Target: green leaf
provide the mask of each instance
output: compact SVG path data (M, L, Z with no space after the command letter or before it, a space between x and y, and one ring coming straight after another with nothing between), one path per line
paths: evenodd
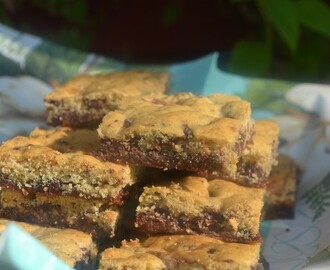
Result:
M228 69L230 72L239 73L244 75L253 76L258 76L263 74L269 69L271 61L271 54L267 47L263 44L255 42L247 41L239 41L234 47L232 51L230 59L228 65Z
M304 39L311 42L300 42L298 46L295 54L290 56L286 65L286 71L285 75L289 80L300 81L309 81L322 80L326 75L330 71L328 61L327 61L330 50L329 49L328 42L325 37L310 31L305 31L304 35Z
M298 43L299 33L299 22L296 8L295 3L291 0L260 0L264 7L265 14L270 20L281 37L291 50L291 51L295 51Z
M327 37L330 37L330 10L329 6L320 0L302 0L297 3L297 7L299 19L302 24L309 29Z

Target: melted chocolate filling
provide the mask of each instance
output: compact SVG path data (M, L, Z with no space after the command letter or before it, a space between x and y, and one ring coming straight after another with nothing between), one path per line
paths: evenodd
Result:
M50 226L63 229L66 228L70 228L80 230L87 233L91 233L95 238L108 238L115 233L111 229L107 230L92 220L92 218L88 218L83 216L77 216L74 223L69 223L67 219L67 213L61 209L62 208L58 205L45 204L40 205L36 206L29 206L29 208L23 211L18 211L20 210L14 207L10 207L2 208L0 212L1 217L13 220L36 224L43 226Z
M69 195L77 197L81 197L79 191L73 187L70 193L62 190L61 185L61 181L53 181L45 185L42 180L36 181L35 185L30 187L26 187L19 189L16 184L12 182L8 177L0 172L0 187L6 189L17 190L23 192L24 194L35 193L42 194L48 196L57 196L65 194L65 195ZM114 197L110 197L106 198L112 203L120 206L123 205L125 197L129 194L129 187L126 187L119 191L119 193Z
M223 224L224 218L223 216L209 209L205 209L201 215L197 217L189 217L184 214L177 218L172 217L169 212L163 209L155 209L155 212L149 211L136 213L136 223L139 230L147 235L162 234L199 234L208 236L231 242L237 242L237 240L247 243L254 242L261 242L261 235L251 236L248 240L244 237L238 238L234 235L234 231Z
M149 149L141 148L139 144L141 140L138 137L129 141L101 140L101 148L98 155L102 160L107 160L120 163L130 164L136 164L149 167L184 170L191 171L222 170L225 159L222 152L213 153L206 153L200 150L195 153L190 149L188 144L186 144L183 138L174 138L164 141L160 141L156 137L151 148ZM182 147L183 151L178 151L174 148L178 145Z

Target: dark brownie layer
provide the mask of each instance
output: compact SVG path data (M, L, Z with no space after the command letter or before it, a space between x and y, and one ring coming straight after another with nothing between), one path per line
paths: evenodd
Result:
M40 181L36 181L36 185L33 187L25 187L21 189L18 188L17 185L9 180L8 177L0 172L0 188L5 189L16 190L21 192L28 196L29 193L36 194L34 193L42 194L48 196L55 196L64 195L61 185L61 181L50 181L46 188L43 182L44 180L40 179ZM123 205L125 197L129 194L131 187L127 187L122 190L119 193L116 197L112 197L106 198L110 203L115 204L119 206ZM69 196L80 197L80 192L73 187L71 192Z
M44 226L49 226L59 228L70 228L79 230L91 234L97 238L110 238L115 236L115 232L119 222L120 216L119 209L105 200L88 199L78 198L70 196L46 196L43 194L32 193L25 195L20 191L3 189L0 195L0 217Z
M53 100L48 100L47 119L47 124L54 126L64 126L73 127L71 126L80 127L96 127L100 124L102 117L108 112L103 108L105 100L101 99L90 100L84 99L83 103L86 107L86 113L75 111L70 110L62 104L64 102ZM112 110L116 108L113 104L110 109ZM60 111L60 114L53 112L57 110Z
M220 151L215 152L208 149L203 152L199 152L197 151L194 153L193 149L189 149L190 145L185 143L183 138L169 138L163 142L157 143L157 138L149 149L144 149L139 146L140 140L136 138L129 141L122 141L102 139L101 142L100 152L98 154L102 160L109 160L120 163L129 164L138 164L146 167L161 168L174 168L178 170L183 170L199 172L202 171L206 172L216 170L226 170L222 168L225 160L222 152ZM178 145L182 146L183 151L177 151L175 147ZM202 144L198 147L202 149L206 147Z
M101 238L108 237L111 232L107 231L102 227L97 224L90 219L88 219L82 216L76 216L76 223L69 224L66 219L67 215L58 206L54 205L49 205L45 204L39 206L29 207L29 211L23 212L19 211L17 208L13 207L4 208L0 210L0 214L1 218L11 219L12 220L36 224L43 226L50 226L63 229L66 228L76 229L87 233L91 233L95 238Z
M215 169L217 170L199 170L194 174L202 177L206 177L211 180L211 179L215 179L219 178L231 181L247 186L259 188L263 188L267 185L269 172L265 171L262 167L258 166L255 164L246 164L242 167L238 162L237 171L238 174L236 179L229 176L221 170ZM256 183L251 181L252 177L259 179Z
M238 172L243 182L247 185L251 185L250 180L252 176L258 179L258 183L253 184L254 187L264 187L267 183L269 172L266 171L261 167L255 164L251 163L245 163L247 164L240 166L242 165L238 164Z
M192 218L184 214L177 218L172 217L170 214L159 211L139 212L136 216L136 223L140 231L148 235L179 234L198 234L220 239L229 242L236 242L238 241L242 243L261 242L261 235L251 238L247 238L248 232L246 231L239 232L244 236L240 237L234 236L235 232L226 227L221 221L224 217L210 209L206 209L199 217L194 217Z

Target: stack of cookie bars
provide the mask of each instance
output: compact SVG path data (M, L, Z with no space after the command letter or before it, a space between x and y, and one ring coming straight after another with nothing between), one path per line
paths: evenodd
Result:
M217 94L209 96L196 96L190 93L167 94L170 80L168 73L141 71L127 71L98 75L81 75L58 87L44 99L48 124L59 127L46 130L36 129L27 137L18 136L3 143L0 149L0 172L1 200L0 217L45 226L79 230L92 237L97 244L102 243L97 265L101 269L256 269L260 266L260 248L262 241L259 229L262 218L265 190L272 167L276 164L279 130L278 124L270 120L254 121L251 117L251 108L249 103L236 96ZM89 236L86 240L91 248L84 248L85 256L69 264L74 267L95 267L95 246L91 245Z

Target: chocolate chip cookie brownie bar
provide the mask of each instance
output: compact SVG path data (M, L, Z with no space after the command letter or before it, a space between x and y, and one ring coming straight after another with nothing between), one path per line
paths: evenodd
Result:
M100 157L106 160L122 163L166 169L174 169L210 173L218 170L231 177L235 177L238 160L247 143L251 141L254 123L250 117L251 111L250 104L238 97L221 94L216 94L206 97L196 96L186 93L167 96L163 95L156 97L132 97L123 99L116 111L111 112L106 115L98 129L98 133L101 140Z
M242 185L254 187L265 187L267 184L269 175L273 166L277 164L279 133L279 127L276 121L268 120L257 120L255 123L255 132L253 136L253 143L248 144L239 158L239 161L237 165L235 177L231 178L219 170L211 172L211 174L205 174L205 172L197 172L194 174L210 179L219 178L228 180ZM158 178L164 176L158 169L154 169L148 168L146 173L151 174ZM180 172L173 170L168 170L168 174L167 178L178 175ZM181 170L180 175L192 175L192 172L182 171Z
M123 205L125 197L136 180L136 171L128 166L101 161L92 156L91 152L96 151L99 146L99 142L96 131L84 129L77 130L63 127L55 130L45 130L37 129L33 131L29 137L16 137L4 143L0 148L0 186L2 190L0 196L0 216L6 218L34 223L47 226L53 226L63 228L75 228L92 234L96 237L114 237L120 216L118 206Z
M92 75L87 74L79 75L68 82L56 88L44 98L45 103L47 119L48 124L55 126L59 125L75 127L90 124L98 124L106 113L116 108L117 101L124 96L129 96L162 93L166 92L169 85L169 74L164 72L153 72L138 70L133 70L129 71L125 71L102 74Z
M92 199L86 199L67 195L65 196L53 196L30 192L27 196L18 190L3 189L0 194L0 217L20 221L27 222L44 226L51 226L59 228L70 228L80 230L91 234L98 239L105 238L109 239L115 236L120 217L120 211L117 206L113 205L106 200Z
M244 270L259 269L260 243L247 244L237 243L227 243L220 240L203 236L181 235L175 235L171 236L157 236L148 238L140 242L136 241L127 242L123 242L121 248L110 248L105 250L101 255L99 270L122 270L127 269L142 270L153 269L157 270L194 269L213 270L217 269L228 270Z
M96 263L97 249L95 244L92 239L91 235L76 230L68 229L61 229L50 227L43 227L21 222L16 222L16 225L32 235L64 262L69 266L77 270L81 270L94 269ZM4 231L6 227L11 220L4 219L0 219L0 234Z
M70 195L84 198L105 199L115 204L122 204L127 187L135 183L136 175L135 171L127 165L122 165L109 162L102 162L91 155L92 152L97 150L99 146L99 142L96 131L84 129L75 130L70 128L60 128L55 130L45 130L37 129L33 131L29 137L16 137L5 142L0 148L0 186L4 189L10 189L19 190L25 194L32 192L50 195Z
M137 229L147 235L164 234L198 234L205 235L231 242L257 242L261 240L259 230L261 215L263 204L264 189L241 186L229 181L218 179L208 181L204 178L192 176L169 180L144 187L144 190L139 199L139 205L136 211L136 220L135 225Z

